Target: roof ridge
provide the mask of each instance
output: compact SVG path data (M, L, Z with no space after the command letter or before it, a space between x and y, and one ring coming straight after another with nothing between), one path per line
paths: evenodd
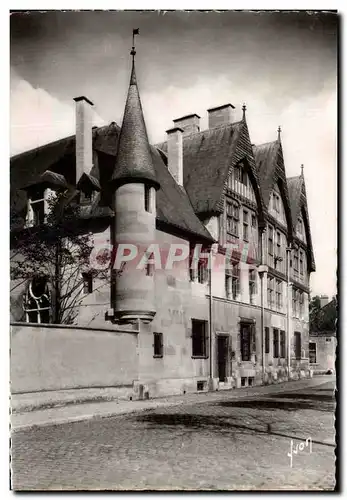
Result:
M272 144L278 143L278 140L277 139L273 141L269 141L264 143L259 144L255 144L254 143L253 148L262 147Z
M240 121L220 125L209 129L210 128L198 131L200 132L194 132L183 136L183 140L194 137L198 136L198 135L206 133L216 131L214 130L219 130L224 127L225 128L244 123L243 122L243 120L238 120ZM167 143L167 141L166 140L152 145L155 147L161 149L160 146L161 146Z

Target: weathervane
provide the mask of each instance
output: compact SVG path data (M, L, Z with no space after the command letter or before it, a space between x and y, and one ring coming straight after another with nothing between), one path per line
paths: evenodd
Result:
M133 29L132 40L132 49L130 53L134 60L135 53L136 55L135 44L135 36L138 35L139 35L139 29L137 28L138 29Z

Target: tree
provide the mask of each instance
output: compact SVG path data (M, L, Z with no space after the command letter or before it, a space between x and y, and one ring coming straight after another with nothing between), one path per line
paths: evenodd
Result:
M91 234L83 230L80 205L74 201L69 190L52 195L48 200L48 208L45 223L38 226L15 229L11 232L11 247L10 270L12 284L11 291L26 284L27 292L24 301L24 306L30 313L35 305L42 310L45 318L47 318L46 309L49 302L51 306L50 320L56 324L74 324L78 313L78 307L83 299L82 291L83 281L82 275L85 273L100 280L100 287L105 285L105 280L109 281L110 269L106 265L103 270L90 269L90 255L93 248L93 239ZM17 215L12 215L12 226L16 227Z
M326 305L322 309L319 296L316 296L311 299L309 310L310 310L310 332L331 332L335 331L336 327L337 313L337 301L335 297Z
M321 308L321 306L320 297L317 295L310 300L309 307L309 312L310 324L314 323L315 320Z

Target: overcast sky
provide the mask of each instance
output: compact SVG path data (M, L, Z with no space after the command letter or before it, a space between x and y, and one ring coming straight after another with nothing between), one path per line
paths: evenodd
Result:
M173 119L189 113L201 115L203 128L207 126L207 108L230 102L236 106L236 119L240 118L243 101L247 106L247 119L252 143L258 144L276 139L278 125L282 126L282 138L287 176L299 175L303 162L317 272L312 274L311 285L313 293L332 295L336 293L337 175L337 96L337 20L335 14L229 12L178 12L60 12L11 14L11 154L36 147L74 132L74 116L73 97L85 95L95 103L95 124L121 122L129 80L132 28L140 28L140 34L137 38L137 75L149 137L152 143L163 141Z

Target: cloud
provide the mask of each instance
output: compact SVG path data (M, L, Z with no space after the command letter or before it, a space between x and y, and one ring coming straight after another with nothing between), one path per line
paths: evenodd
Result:
M12 155L35 148L63 137L73 134L75 130L75 112L73 102L69 103L61 101L50 94L46 90L39 88L35 88L28 82L12 72L11 79L10 106L10 154ZM95 113L93 115L93 125L100 125L104 124L103 119Z
M256 80L247 83L247 120L252 142L257 144L274 140L277 136L277 126L282 125L282 138L287 176L299 175L301 163L305 165L305 175L313 244L317 268L317 272L313 274L311 283L314 293L336 294L337 230L337 160L336 138L337 108L336 93L330 85L322 88L321 93L296 99L284 95L283 99L272 99L267 85L262 86ZM157 143L166 139L165 131L172 126L172 120L191 113L196 113L201 116L201 129L207 128L207 109L229 102L235 106L235 120L241 119L245 88L236 85L226 76L222 75L213 79L205 77L199 79L190 87L186 88L170 85L150 92L142 91L141 96L150 142ZM15 154L44 144L74 133L75 121L73 102L64 102L56 98L43 89L33 87L30 83L15 75L11 80L11 154ZM101 125L105 122L95 113L94 125ZM122 109L124 103L118 103Z

